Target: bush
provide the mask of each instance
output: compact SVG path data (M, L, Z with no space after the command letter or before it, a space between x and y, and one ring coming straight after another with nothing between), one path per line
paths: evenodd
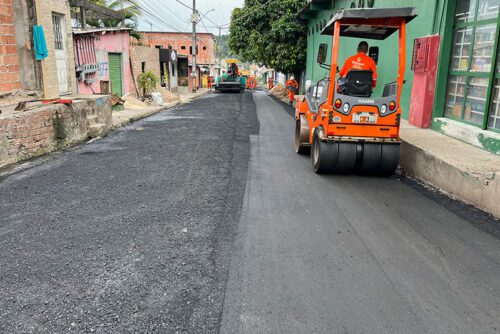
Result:
M144 73L141 73L137 78L139 86L143 89L144 95L150 95L156 88L158 82L158 78L155 75L151 70L149 70Z

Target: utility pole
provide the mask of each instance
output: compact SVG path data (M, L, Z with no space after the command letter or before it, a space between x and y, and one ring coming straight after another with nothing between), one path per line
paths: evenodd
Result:
M192 92L196 94L197 88L196 66L196 58L197 54L196 49L196 26L198 18L197 12L196 9L196 0L193 0L193 11L191 19L192 23L192 77Z
M221 28L220 26L218 27L219 31L218 45L217 50L218 48L218 60L219 76L220 76L222 72L221 67L221 57L222 53L221 46Z

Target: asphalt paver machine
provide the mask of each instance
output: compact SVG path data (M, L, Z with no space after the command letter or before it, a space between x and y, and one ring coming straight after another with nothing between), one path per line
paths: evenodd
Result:
M318 61L321 66L330 69L329 76L308 88L306 94L296 103L295 151L301 155L310 151L313 168L316 173L353 173L387 175L392 174L398 166L400 153L400 140L399 136L401 113L400 101L406 64L406 24L417 16L415 8L389 8L387 9L347 9L337 12L320 33L324 35L332 35L333 41L331 56L331 64L325 64L327 45L323 44L319 46ZM373 40L384 40L398 31L399 33L399 48L398 52L397 77L395 81L385 84L381 97L372 97L371 71L352 71L347 74L347 79L338 80L340 36Z
M243 92L245 88L245 79L240 73L237 63L237 59L226 59L227 67L227 72L218 77L214 86L216 91L225 92Z

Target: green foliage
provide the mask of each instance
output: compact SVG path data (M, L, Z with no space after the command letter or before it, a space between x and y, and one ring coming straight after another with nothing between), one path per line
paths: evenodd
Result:
M137 18L142 14L137 4L137 0L116 0L112 1L108 0L90 0L93 2L103 7L116 11L122 11L125 15L125 25L127 28L131 28L130 35L140 41L141 35L137 31L137 24L138 26ZM113 19L110 18L106 19L98 18L94 18L90 10L87 14L87 18L86 23L91 26L96 27L106 27L108 28L121 26L121 20Z
M298 73L305 68L307 41L307 28L298 22L297 17L298 13L306 4L307 0L245 0L243 8L237 8L232 12L229 41L229 46L232 51L237 54L242 61L250 61L269 66L278 71L285 73Z
M155 90L158 82L158 78L155 75L151 70L149 70L144 73L141 73L137 78L138 83L140 87L144 90L145 95L149 94Z
M219 57L219 51L220 53L221 59L235 58L238 56L230 51L229 44L228 46L229 35L221 35L220 40L218 36L216 36L216 43L218 48L219 48L219 44L220 46L220 50L218 49L217 52L217 57Z

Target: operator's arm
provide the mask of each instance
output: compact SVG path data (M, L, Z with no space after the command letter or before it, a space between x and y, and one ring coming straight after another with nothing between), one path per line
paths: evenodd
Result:
M339 78L345 77L348 72L349 72L350 68L349 64L351 64L351 58L349 57L345 62L339 73Z

